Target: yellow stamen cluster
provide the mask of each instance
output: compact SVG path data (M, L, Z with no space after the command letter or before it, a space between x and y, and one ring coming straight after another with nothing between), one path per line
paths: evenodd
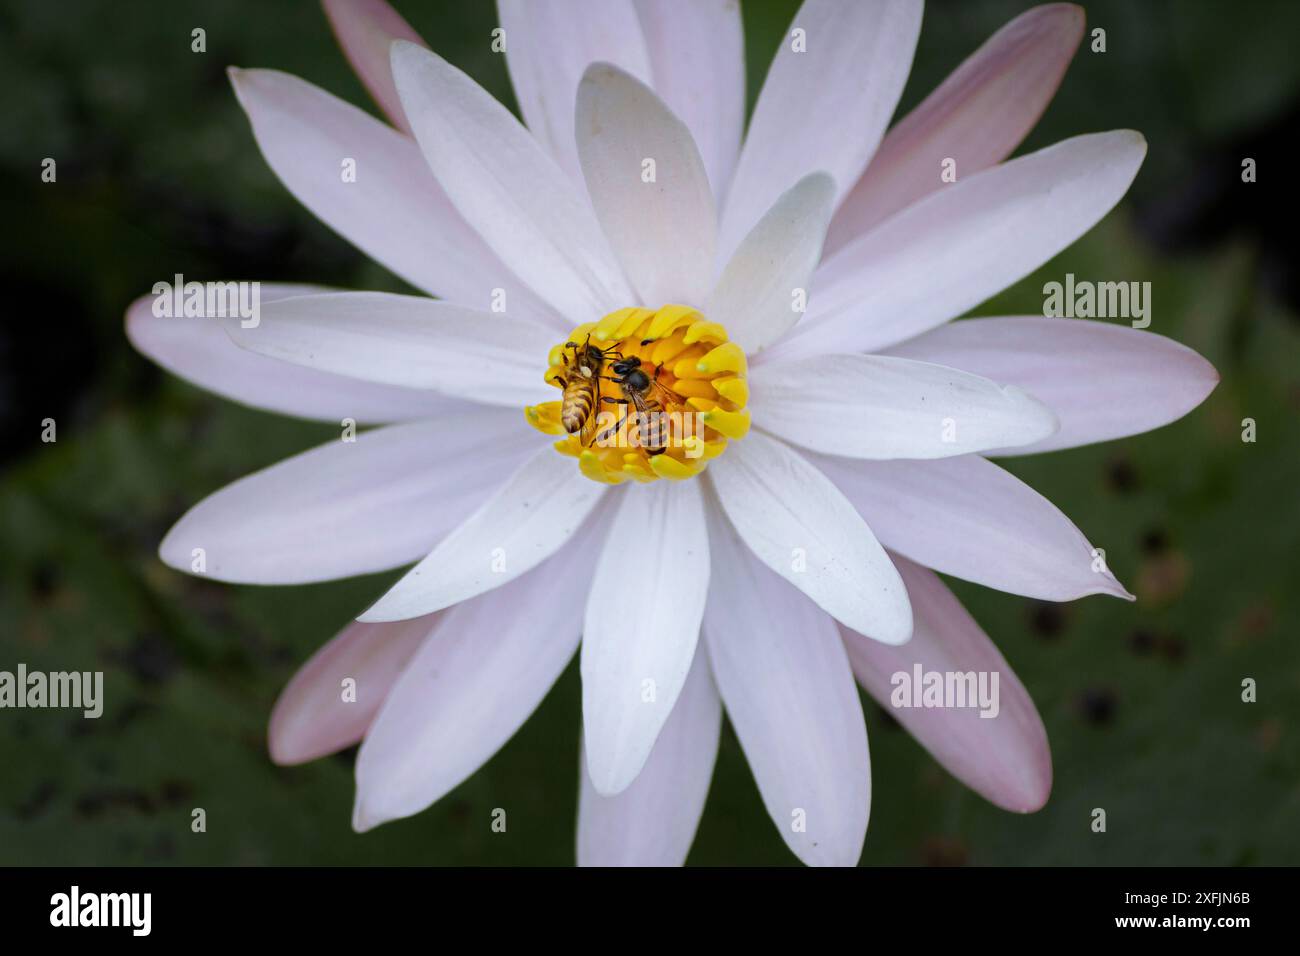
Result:
M681 480L697 475L725 450L728 440L743 438L749 429L747 363L742 349L729 340L725 329L686 305L666 305L659 309L626 308L608 314L598 322L578 325L568 340L610 353L600 373L599 396L623 401L625 395L613 378L614 354L639 359L644 373L681 400L667 408L673 426L660 453L651 454L642 444L634 408L620 427L611 432L609 424L623 415L624 406L597 400L593 414L600 416L600 426L588 432L586 445L581 433L568 434L561 422L561 400L526 407L527 420L542 433L564 436L554 443L558 452L576 458L581 472L590 479L616 485L629 479L646 482L662 478ZM551 348L544 380L560 390L566 375L566 360L575 353L562 342Z

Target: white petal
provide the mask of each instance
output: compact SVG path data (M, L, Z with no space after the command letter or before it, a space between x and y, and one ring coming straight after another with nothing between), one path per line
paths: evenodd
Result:
M587 601L581 657L584 732L588 770L597 793L608 796L623 791L640 773L685 681L694 655L709 582L709 550L702 495L698 482L662 482L624 489L618 510L609 530Z
M705 640L716 682L767 809L785 843L808 865L855 865L861 855L870 809L871 779L866 730L848 659L835 622L751 557L722 520L712 525L714 575L705 618Z
M835 355L766 365L752 370L750 409L757 425L787 441L817 451L855 458L882 459L902 458L925 459L948 457L992 448L1035 442L1053 433L1058 425L1050 409L1014 386L1001 386L992 380L944 366L883 356Z
M638 17L631 0L601 0L596 4L586 0L497 0L501 27L504 31L506 62L522 115L530 131L574 182L582 182L574 134L574 103L581 76L592 62L608 62L649 84L651 77L649 61Z
M888 131L867 169L837 211L827 237L826 252L828 256L853 239L921 197L946 185L937 173L950 160L960 179L1005 160L1032 128L1055 93L1082 37L1085 18L1083 8L1066 2L1036 6L1010 21L970 56L921 103Z
M1141 134L1123 130L1077 137L970 176L915 203L830 257L817 272L808 318L768 355L789 358L832 352L874 351L925 331L959 315L1032 272L1075 241L1105 215L1127 191L1147 150Z
M522 125L468 76L428 50L400 40L392 46L393 71L402 103L430 168L462 216L529 286L571 322L591 321L632 302L630 291L585 199Z
M529 445L520 417L500 410L471 408L462 414L441 420L391 426L359 434L354 442L334 441L285 460L224 487L190 509L170 530L158 549L162 560L176 569L232 583L294 584L361 575L400 566L426 553L455 524L459 515L478 506L502 476L519 464ZM196 569L199 548L204 566Z
M1175 421L1200 404L1216 386L1220 377L1212 365L1191 349L1163 336L1105 322L1071 319L1022 316L976 319L950 323L889 349L891 354L949 365L1020 386L1050 407L1060 420L1061 430L1037 443L999 450L993 454L1027 454L1083 445L1141 433Z
M409 134L410 128L403 113L392 76L389 54L392 41L400 39L423 44L422 40L409 24L384 0L322 0L322 4L341 47L351 65L376 102L397 128Z
M353 106L296 77L273 70L230 70L231 83L252 125L257 144L277 177L313 214L376 261L427 293L479 308L491 308L494 289L505 289L508 312L521 315L541 315L547 311L459 214L432 175L412 140ZM344 176L346 160L356 161L353 181Z
M580 770L577 857L580 866L680 866L685 862L704 808L718 748L722 706L710 672L705 649L700 646L684 685L643 769L631 786L614 796L600 796L595 789L587 770L584 742Z
M906 81L920 29L922 6L921 0L877 0L873 2L844 2L840 0L807 0L796 14L769 71L753 113L724 210L719 246L726 257L778 197L803 176L818 170L829 173L838 187L837 200L856 182L879 143ZM805 50L796 49L802 38Z
M706 172L689 131L646 85L608 64L595 64L586 71L577 93L577 143L582 170L597 216L641 302L654 307L670 303L696 304L704 301L712 282L716 222L713 201ZM645 180L646 160L654 162L652 181Z
M732 338L749 354L757 353L786 334L801 318L811 279L819 259L824 234L831 215L834 184L825 174L817 173L804 178L779 198L736 250L708 300L705 311L710 320L724 324Z
M363 741L356 764L357 793L352 826L362 832L386 821L420 812L464 781L502 747L535 709L570 660L579 641L581 605L593 567L596 543L590 528L553 558L498 590L467 601L447 611L400 677Z
M245 329L243 320L229 319L222 324L241 347L290 363L379 384L429 389L451 397L480 403L513 407L550 398L555 394L543 382L546 356L554 342L554 333L538 323L422 297L370 292L341 292L291 298L264 306L258 323Z
M287 364L237 347L217 320L197 317L160 317L153 314L154 295L138 298L126 312L126 334L136 349L172 373L200 387L237 402L277 413L338 424L344 417L369 424L456 415L472 406L426 391L378 385ZM327 292L321 287L261 283L260 294L263 306L284 297Z
M1077 527L1049 501L997 465L975 455L928 461L859 461L816 455L812 459L871 525L885 546L927 567L1003 591L1044 600L1069 601L1092 593L1131 598Z
M268 742L272 761L283 766L303 763L359 743L408 662L437 623L437 614L407 621L381 624L351 623L316 652L294 675L277 700L270 719ZM345 679L354 681L355 697L351 699L342 693Z
M753 432L744 439L731 444L724 455L712 462L708 473L726 514L741 538L759 560L800 589L829 614L856 630L888 643L904 643L911 633L911 613L903 583L875 536L845 496L814 466L782 442Z
M654 88L675 115L685 122L698 146L708 173L714 197L723 198L738 156L745 113L745 74L743 33L739 3L729 0L693 0L689 4L676 0L634 0L649 54Z
M524 463L479 509L458 526L378 601L357 619L365 621L392 621L424 615L502 586L550 557L575 534L603 496L606 487L580 476L572 459L558 455L552 447L544 446Z
M843 628L842 633L852 667L863 687L957 778L1000 807L1016 812L1031 812L1042 807L1050 794L1052 779L1051 757L1044 725L1025 688L991 640L934 573L895 555L894 560L907 586L916 618L914 637L905 645L892 648ZM920 697L925 674L975 674L976 696L964 707L925 707ZM916 667L921 668L922 682L916 681ZM987 696L979 699L980 680Z

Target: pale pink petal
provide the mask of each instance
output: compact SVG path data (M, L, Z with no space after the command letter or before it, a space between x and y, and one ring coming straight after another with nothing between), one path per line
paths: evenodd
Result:
M821 255L822 242L833 207L834 183L824 173L813 173L800 180L781 196L749 232L726 265L705 304L705 315L726 327L732 339L751 356L757 354L785 335L802 318L811 280Z
M574 102L580 79L593 62L611 63L647 84L651 82L650 64L640 24L632 0L548 0L540 3L529 0L498 0L499 19L504 31L506 62L522 115L530 131L574 182L582 182L574 136Z
M482 766L531 715L572 657L579 641L582 609L598 549L600 528L594 524L557 555L493 592L465 601L441 615L437 626L404 670L365 737L356 764L357 791L352 826L362 832L389 820L414 814L441 798Z
M350 623L301 667L279 695L271 716L268 734L270 756L279 765L300 764L343 749L359 742L409 660L436 625L438 615L387 624Z
M296 77L273 70L232 70L229 76L265 159L285 186L312 213L371 258L421 290L472 307L489 309L501 302L510 314L539 317L548 311L510 271L459 214L428 169L414 141L357 108Z
M744 45L740 6L737 0L634 0L649 54L654 89L674 113L687 125L701 153L714 194L719 201L723 198L739 152L745 113L745 78Z
M1051 502L995 464L975 455L924 461L860 461L809 453L809 457L852 503L887 548L935 570L1007 592L1045 600L1067 601L1095 593L1131 598L1084 535Z
M838 352L875 351L919 334L960 315L1032 272L1078 239L1110 211L1128 189L1146 153L1146 142L1137 132L1122 130L1076 137L975 174L918 201L845 247L823 263L814 278L807 317L783 340L765 354L766 361Z
M895 644L907 641L912 626L904 584L878 541L849 500L809 461L779 440L753 432L742 441L733 443L725 454L711 463L708 475L730 524L757 558L804 593L831 616L862 632Z
M1217 385L1220 377L1212 365L1190 348L1160 335L1110 323L1077 319L1018 316L966 320L950 323L890 348L888 354L948 365L1019 386L1053 409L1061 425L1057 433L1032 444L998 450L989 454L1020 455L1078 446L1141 433L1175 421L1199 405Z
M498 588L530 570L555 553L581 529L609 487L581 477L572 459L557 454L553 448L530 441L513 439L530 455L475 511L445 509L460 523L358 619L365 621L395 621L424 615Z
M342 49L352 67L374 99L395 126L404 132L411 132L397 94L390 67L389 50L394 40L401 39L424 45L423 41L410 25L384 0L323 0L323 6Z
M921 24L921 0L877 0L873 2L847 2L843 0L806 0L791 22L767 76L752 115L724 209L720 235L720 250L724 261L777 198L805 175L822 170L832 176L841 198L858 179L878 145L896 105L909 72Z
M539 323L423 297L374 292L335 292L295 297L266 305L256 324L232 317L223 321L225 329L240 347L289 363L374 383L436 391L452 398L514 408L552 398L555 392L543 383L544 359L554 342L554 331Z
M329 580L387 570L418 559L480 504L526 456L531 446L522 416L507 410L470 407L460 414L433 421L395 425L355 435L355 441L335 440L244 477L212 494L190 509L170 530L158 549L163 562L178 570L233 583L292 584Z
M392 47L393 72L404 107L427 163L459 212L523 281L571 322L593 321L632 302L631 291L580 186L567 177L515 117L468 76L432 52L399 40Z
M934 573L897 555L892 556L907 586L915 617L914 637L904 646L889 646L842 627L842 633L853 670L864 688L958 779L1001 808L1017 812L1031 812L1044 806L1052 785L1051 757L1044 725L1025 688L991 640ZM928 673L974 675L976 691L966 707L926 708L921 694ZM982 674L987 695L981 702L978 689ZM919 665L921 681L916 680Z
M701 304L712 285L715 244L716 217L707 175L689 130L646 85L611 65L595 64L586 71L577 93L577 143L583 175L598 219L641 303L654 307L670 303ZM654 164L647 179L647 159Z
M723 519L709 524L714 568L703 632L715 680L766 807L787 846L806 864L852 866L861 855L870 810L871 776L865 723L847 655L835 621L752 557Z
M1037 441L1053 433L1058 425L1052 411L1020 389L944 365L876 355L831 355L785 363L770 363L751 370L749 407L758 426L792 444L829 454L866 459L934 459Z
M126 335L136 349L169 372L232 401L289 416L340 423L346 418L369 424L456 415L471 407L468 403L452 400L428 391L372 384L313 369L295 366L237 347L217 320L201 317L161 317L154 314L154 295L135 299L126 312ZM297 286L268 283L259 284L262 305L292 296L316 294L330 291L317 286Z
M615 796L599 796L587 771L584 741L580 768L577 858L580 866L680 866L685 862L705 804L718 748L721 720L721 702L713 682L704 648L699 647L685 683L642 771L631 785Z
M942 186L943 163L952 159L958 180L1005 160L1036 123L1056 91L1082 37L1085 17L1082 8L1070 3L1037 6L1010 21L961 64L939 87L888 132L868 167L836 213L827 237L826 252L828 256L895 212Z
M649 486L620 489L618 509L610 525L586 604L581 660L585 749L589 774L597 792L607 796L624 791L642 769L680 693L694 658L709 580L709 548L700 483L660 481Z

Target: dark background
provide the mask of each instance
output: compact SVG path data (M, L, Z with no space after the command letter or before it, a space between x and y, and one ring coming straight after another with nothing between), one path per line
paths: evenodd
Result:
M580 711L576 663L520 733L486 767L428 812L359 837L350 831L352 753L287 770L270 764L263 739L272 701L295 668L397 575L286 589L224 586L169 571L156 559L156 542L186 507L234 478L334 436L336 429L241 408L179 382L130 349L121 328L125 305L177 271L196 279L260 279L400 290L403 286L299 208L262 161L223 72L228 64L286 69L373 111L313 2L0 1L0 211L5 312L0 332L0 669L104 669L107 710L97 722L59 711L0 711L0 864L571 863ZM1278 864L1300 862L1300 625L1297 597L1300 373L1293 202L1287 199L1300 102L1300 3L1115 0L1088 4L1088 29L1107 29L1107 53L1081 48L1055 101L1021 152L1079 133L1130 126L1146 134L1151 152L1127 200L1085 239L976 313L1039 313L1044 281L1064 276L1153 282L1154 330L1196 348L1221 370L1223 384L1188 418L1151 435L1004 463L1071 515L1139 599L1136 605L1099 597L1053 606L954 582L953 587L1015 667L1040 708L1052 743L1057 784L1047 808L1027 818L997 810L956 782L874 704L866 706L875 788L864 863ZM793 860L766 816L733 733L728 727L691 863L791 864ZM1029 4L997 0L931 0L900 113L913 106L984 39ZM395 2L431 45L513 106L503 60L488 48L496 11L490 2ZM796 3L744 3L751 103ZM491 808L508 809L509 833L491 833ZM1091 808L1107 809L1108 833L1089 831ZM1242 184L1239 164L1256 157L1260 182ZM207 53L190 53L190 29L207 29ZM191 808L207 809L208 833L190 832ZM1259 702L1240 702L1242 678L1259 681ZM58 183L39 181L44 157L57 158ZM58 443L41 444L41 421L57 419ZM1258 442L1241 442L1242 418L1258 422Z

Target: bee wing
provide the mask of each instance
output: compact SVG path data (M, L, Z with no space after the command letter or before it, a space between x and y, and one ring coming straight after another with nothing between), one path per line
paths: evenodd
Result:
M686 404L684 399L674 391L656 380L652 380L652 390L662 405L668 410L671 405L682 406Z

